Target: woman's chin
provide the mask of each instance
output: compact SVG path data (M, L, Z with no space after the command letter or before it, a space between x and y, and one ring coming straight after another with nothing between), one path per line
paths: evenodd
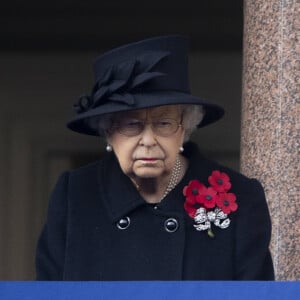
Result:
M160 170L154 169L150 169L145 170L139 170L136 172L135 173L135 177L139 179L154 179L159 177L163 174L162 173Z
M158 178L160 174L146 173L142 173L144 174L135 174L136 178L139 179L153 179Z

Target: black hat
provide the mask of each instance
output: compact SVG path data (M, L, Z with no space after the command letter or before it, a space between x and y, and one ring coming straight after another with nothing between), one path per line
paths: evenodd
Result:
M182 36L172 35L152 38L129 44L112 50L98 57L94 64L95 84L90 95L81 96L74 106L77 114L67 125L69 129L80 133L92 135L99 135L98 128L92 126L96 122L89 122L89 119L99 117L104 114L152 107L164 105L179 104L193 104L202 105L206 114L198 127L203 127L218 120L223 116L224 112L223 108L207 101L191 95L190 92L188 78L188 39Z

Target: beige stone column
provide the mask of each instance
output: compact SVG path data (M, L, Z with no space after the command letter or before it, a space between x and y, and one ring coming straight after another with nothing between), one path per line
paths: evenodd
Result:
M271 247L277 280L300 280L300 201L299 197L300 181L299 158L300 74L300 0L244 0L244 51L242 125L241 154L241 171L249 176L258 178L264 186L272 218L273 230Z

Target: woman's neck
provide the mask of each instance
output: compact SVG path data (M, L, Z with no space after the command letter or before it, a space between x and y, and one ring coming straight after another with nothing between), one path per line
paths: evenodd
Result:
M139 180L137 187L137 189L140 194L145 200L146 202L151 203L158 203L162 197L165 189L165 187L168 183L168 180L165 179L166 182L162 182L162 180L158 180L158 178L146 178Z
M186 171L188 163L186 158L180 155L179 155L177 160L169 176L162 177L156 178L144 178L146 179L141 178L137 179L131 178L139 193L144 198L146 202L151 203L157 203L161 202L164 197L180 182L184 175Z

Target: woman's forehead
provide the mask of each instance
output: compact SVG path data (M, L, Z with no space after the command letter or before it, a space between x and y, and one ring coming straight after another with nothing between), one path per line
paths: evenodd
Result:
M164 105L166 106L161 106L157 107L135 110L124 112L119 113L117 117L145 117L148 115L155 117L165 116L176 117L180 115L182 111L181 105Z

